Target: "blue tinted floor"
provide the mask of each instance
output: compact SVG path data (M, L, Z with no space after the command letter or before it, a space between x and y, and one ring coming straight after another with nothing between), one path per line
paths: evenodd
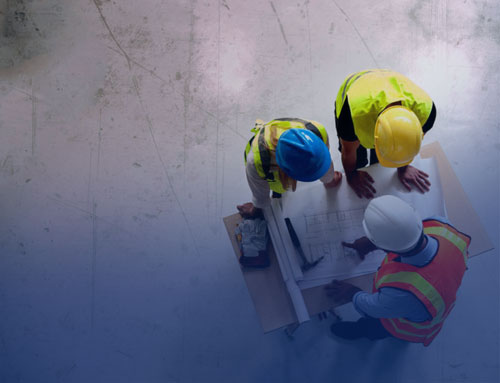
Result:
M500 160L499 117L500 3L495 1L395 0L375 3L359 0L273 1L196 0L182 1L82 0L0 1L0 382L151 382L174 383L219 382L349 382L450 382L493 383L499 382L499 170ZM235 205L251 200L244 172L243 151L256 118L299 117L322 121L331 136L334 165L341 168L333 117L333 99L346 74L377 66L405 73L431 95L439 111L435 125L423 142L439 141L496 248L471 260L454 309L438 337L428 348L395 340L343 342L329 336L330 320L313 319L299 328L292 342L280 331L264 335L221 219L235 212ZM357 318L352 306L339 310L345 318Z

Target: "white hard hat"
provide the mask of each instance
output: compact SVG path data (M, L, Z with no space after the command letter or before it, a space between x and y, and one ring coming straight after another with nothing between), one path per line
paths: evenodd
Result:
M418 242L422 234L422 222L417 211L411 206L399 198L391 195L387 195L372 199L366 209L364 215L363 226L365 233L369 240L379 248L400 253L412 250Z

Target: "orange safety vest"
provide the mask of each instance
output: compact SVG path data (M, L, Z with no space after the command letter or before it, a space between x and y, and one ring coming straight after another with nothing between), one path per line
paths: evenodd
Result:
M442 328L444 321L454 307L457 291L460 285L467 266L468 254L468 248L470 244L470 237L458 231L454 227L436 220L424 220L423 225L425 234L437 239L438 243L437 253L431 262L423 267L419 267L404 263L398 262L399 255L392 253L387 254L374 279L373 291L375 292L384 287L392 287L411 292L423 303L433 319L423 322L413 322L403 318L380 318L381 322L385 329L395 337L406 341L423 343L425 347L429 345Z

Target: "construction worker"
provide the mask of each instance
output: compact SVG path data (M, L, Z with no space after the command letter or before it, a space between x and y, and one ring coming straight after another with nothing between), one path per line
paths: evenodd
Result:
M272 190L274 196L278 196L290 189L295 192L297 181L310 182L320 179L324 184L328 188L337 186L341 180L341 173L334 170L329 151L328 135L323 125L317 122L293 118L282 118L273 120L265 124L262 120L257 120L256 125L252 130L255 134L247 144L245 152L246 174L248 183L253 195L252 202L237 206L240 213L243 217L252 217L261 213L261 209L267 206L270 202L270 191Z
M352 301L356 309L363 316L356 322L336 322L331 327L331 332L340 337L350 339L365 337L373 340L392 336L406 341L423 343L427 347L439 332L445 320L454 306L456 295L466 269L470 237L454 228L445 218L435 217L421 221L416 211L409 204L396 197L388 195L371 200L364 213L363 227L366 237L361 238L352 243L342 243L347 247L355 249L362 258L371 251L378 248L388 252L375 276L372 294L362 291L354 285L340 281L334 281L326 287L327 293L338 301Z
M397 168L398 178L409 191L414 186L423 193L429 190L430 184L427 174L410 165L413 159L419 152L423 135L432 128L436 117L436 108L429 95L402 74L387 70L374 69L358 72L350 75L345 79L338 92L335 104L335 120L342 161L348 183L360 198L364 197L372 198L376 190L373 185L374 180L368 173L358 170L368 164L368 149L370 149L370 164L380 162L381 166Z

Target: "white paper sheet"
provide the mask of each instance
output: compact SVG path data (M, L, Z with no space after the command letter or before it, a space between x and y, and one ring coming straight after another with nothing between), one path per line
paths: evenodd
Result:
M295 193L287 193L282 202L283 208L274 215L278 221L279 231L286 248L283 254L288 257L293 276L301 289L309 288L327 283L333 278L344 279L374 272L380 264L385 254L382 250L371 253L362 261L352 251L341 246L342 241L351 242L364 235L361 223L365 209L370 200L358 198L344 179L339 187L332 189L325 189L321 183L301 184ZM422 219L435 215L446 216L446 212L437 167L433 158L424 160L417 157L411 164L427 173L432 185L430 191L424 194L417 191L408 192L399 180L395 169L385 168L378 164L362 170L370 172L375 181L374 186L377 190L376 196L388 194L396 195L415 207ZM305 272L298 272L302 263L291 243L284 221L284 217L289 217L299 238L306 257L312 261L323 255L324 259L313 268Z
M341 241L352 242L364 235L362 223L364 208L349 209L317 214L307 213L300 217L291 217L292 222L301 242L302 247L307 258L311 261L324 257L315 267L303 273L303 277L299 284L302 289L330 282L332 278L343 279L372 272L380 265L385 253L380 251L369 254L363 262L354 251L342 247Z
M274 246L275 253L278 261L283 278L296 313L298 322L302 323L309 320L310 318L303 296L297 283L297 279L302 278L301 274L298 278L294 273L293 269L298 267L300 271L300 265L292 265L293 255L288 238L283 236L280 230L280 224L283 220L281 213L281 201L273 199L271 207L265 209L264 213L268 226L269 233Z

